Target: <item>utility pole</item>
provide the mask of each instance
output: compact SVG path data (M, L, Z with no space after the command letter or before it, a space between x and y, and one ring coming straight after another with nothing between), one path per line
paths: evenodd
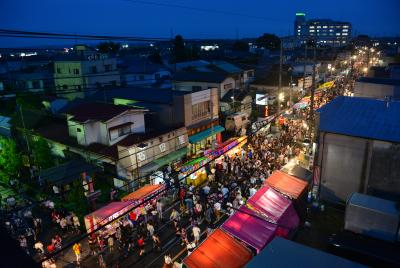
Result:
M306 72L306 68L307 52L307 41L305 41L305 55L304 60L303 75L303 85L302 90L303 88L303 94L305 94L305 86Z
M316 51L317 41L315 37L314 40L314 44L313 59L313 63L312 82L311 92L310 109L310 125L309 123L310 141L311 141L313 131L314 119L314 98L316 86L316 80L315 82L316 76Z
M278 91L278 115L280 114L281 110L281 103L280 96L282 88L282 74L283 56L283 48L282 39L280 42L280 53L279 70L279 74Z

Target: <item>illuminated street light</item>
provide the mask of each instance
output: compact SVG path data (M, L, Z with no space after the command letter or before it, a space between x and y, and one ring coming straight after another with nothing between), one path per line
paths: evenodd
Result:
M366 67L364 67L363 70L364 73L367 73L368 72L368 68Z
M354 55L352 57L353 60L357 59L357 57L358 56Z

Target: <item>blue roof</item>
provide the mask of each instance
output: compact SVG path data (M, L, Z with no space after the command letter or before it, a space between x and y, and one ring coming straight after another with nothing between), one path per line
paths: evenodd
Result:
M367 77L362 77L357 80L357 82L372 83L377 84L381 84L388 85L400 86L400 79L385 78Z
M372 196L367 195L358 193L353 193L350 198L348 203L351 204L362 207L367 208L371 210L379 211L387 214L394 215L396 218L399 214L399 210L396 208L396 204L395 202L379 198Z
M328 268L334 268L339 267L343 268L350 267L366 267L362 265L321 251L311 248L277 236L274 240L247 264L246 268L273 267L289 268L294 267L321 268L321 267Z
M383 100L355 97L349 97L339 96L316 111L320 113L320 122L319 129L320 131L352 136L385 141L400 142L400 101L391 101L388 103Z

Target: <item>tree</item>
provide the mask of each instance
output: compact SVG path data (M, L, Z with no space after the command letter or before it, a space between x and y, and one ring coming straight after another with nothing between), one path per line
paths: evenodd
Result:
M247 42L241 41L237 41L233 44L232 48L233 50L238 51L245 51L245 52L249 51L249 46Z
M35 163L36 165L42 169L46 169L54 166L54 158L52 155L51 149L47 141L40 137L38 138L32 142L32 147Z
M280 43L281 41L279 37L273 34L264 33L262 36L257 38L256 40L256 44L261 47L263 47L267 49L274 50L280 49Z
M101 42L97 47L100 53L108 53L113 54L117 53L120 49L120 45L119 43L115 43L111 41L107 42Z
M148 56L148 58L152 63L161 64L162 62L162 58L158 50L155 50L153 53Z
M14 140L0 137L0 180L6 183L8 183L10 179L15 179L18 175L20 168L22 167L21 154L18 152L16 144Z
M173 62L181 62L186 60L186 53L185 44L183 39L181 35L177 35L175 38L173 48Z
M66 196L67 203L68 201L67 207L69 210L73 210L76 214L81 215L85 215L87 211L88 207L87 199L85 195L84 194L84 190L83 186L82 181L81 179L76 179L72 184L70 189Z

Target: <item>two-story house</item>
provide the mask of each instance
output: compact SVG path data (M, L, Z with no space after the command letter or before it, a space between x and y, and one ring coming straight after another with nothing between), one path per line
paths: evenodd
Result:
M149 110L134 108L130 106L99 103L92 102L88 103L83 102L66 111L67 124L50 124L44 127L37 129L37 133L47 139L51 145L54 153L64 157L66 151L73 152L80 155L112 172L116 173L120 177L137 182L137 178L145 175L185 155L188 140L185 126L173 128L162 128L152 131L147 131L145 124L145 114Z
M111 58L106 54L101 54L94 50L89 49L85 46L75 46L73 51L58 57L54 60L54 82L56 90L61 97L65 97L69 99L82 98L92 94L96 88L100 88L106 86L120 86L120 75L117 69L117 62L116 58Z

